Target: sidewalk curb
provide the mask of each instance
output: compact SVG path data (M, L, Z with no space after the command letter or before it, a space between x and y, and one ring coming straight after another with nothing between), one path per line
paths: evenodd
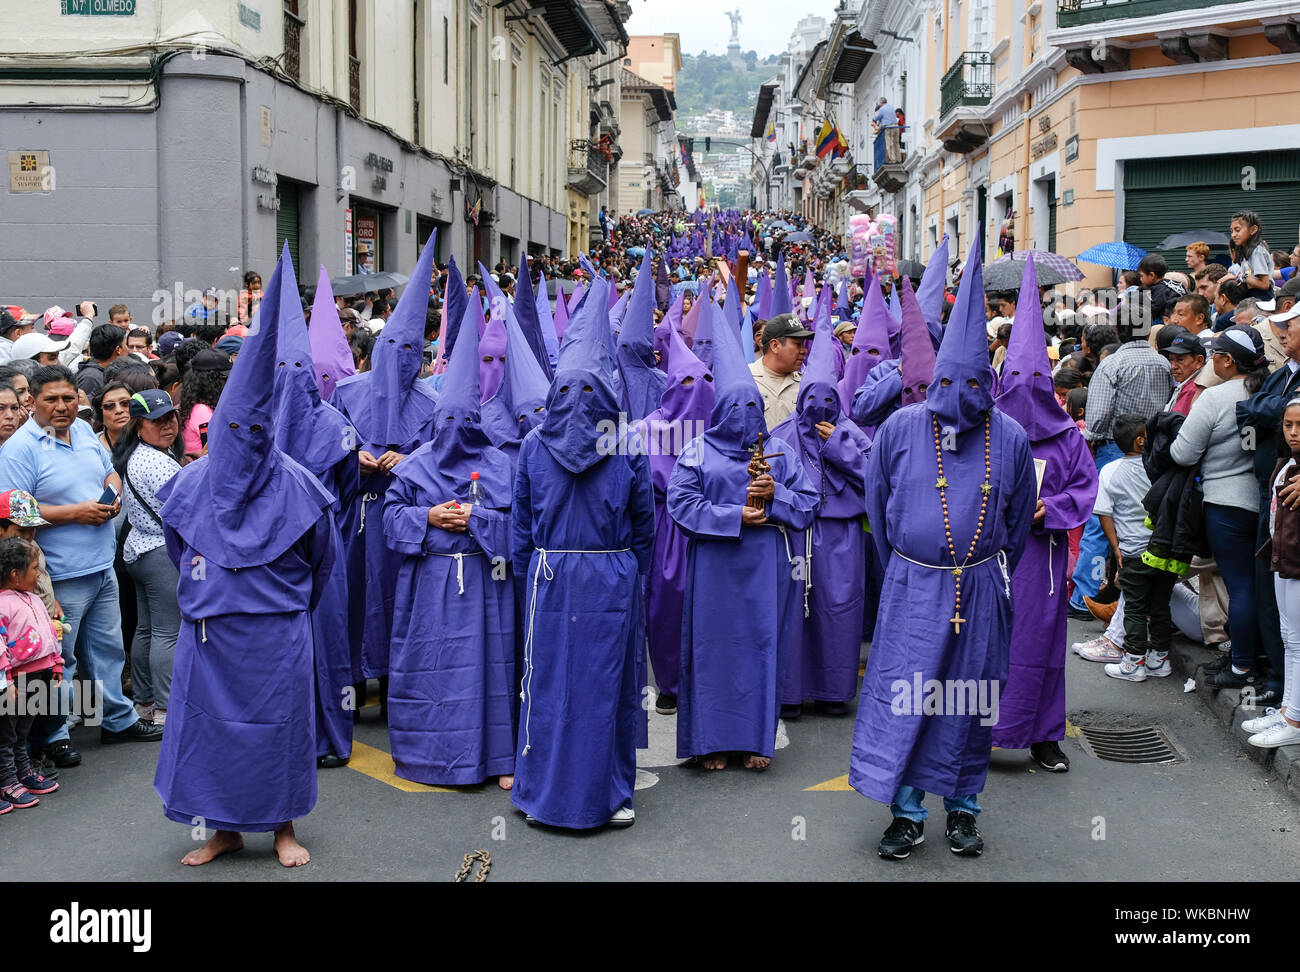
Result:
M1263 714L1262 709L1254 707L1246 708L1240 702L1241 690L1214 690L1205 685L1201 669L1217 657L1219 651L1176 638L1171 653L1172 667L1182 678L1195 678L1197 685L1195 693L1220 725L1234 737L1248 757L1285 784L1292 799L1300 801L1300 746L1287 746L1274 749L1264 749L1250 745L1247 741L1250 734L1241 728L1242 722Z

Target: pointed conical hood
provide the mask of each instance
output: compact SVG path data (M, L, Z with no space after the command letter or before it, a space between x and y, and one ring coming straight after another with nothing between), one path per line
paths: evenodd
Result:
M286 243L210 421L207 454L181 471L159 494L165 499L162 519L204 557L226 569L268 564L286 551L318 522L322 513L334 500L312 475L276 447L273 424L280 321L294 314L305 332L297 283ZM304 354L301 367L307 369L309 357Z
M264 353L276 355L274 398L274 427L276 444L284 452L326 483L330 481L327 473L355 448L356 437L349 423L338 410L323 401L314 364L314 349L301 310L290 307L279 317L276 347L264 345ZM322 266L320 279L325 282L326 302L321 302L319 290L312 320L319 313L324 327L337 320L337 313L328 288L328 281ZM342 328L337 326L333 329L342 337Z
M786 272L783 252L778 257L772 289L773 289L770 311L770 316L775 316L792 313L790 288Z
M811 321L813 303L808 304L806 309L803 304L803 298L815 300L817 293L815 278L811 266L806 270L800 298L799 311L800 318L806 322Z
M824 287L817 301L813 315L814 338L802 372L797 408L802 412L805 408L805 397L811 395L809 406L816 415L813 425L820 421L836 422L841 413L837 393L837 384L834 369L834 345L839 340L835 338L831 322L831 291L829 287ZM836 396L833 406L823 401L828 395Z
M617 298L610 307L609 314L611 333L617 338L622 329L623 321L625 319L630 298L630 292L626 292ZM612 296L615 292L615 287L609 287Z
M983 423L985 415L993 404L991 391L993 375L989 363L980 242L978 237L972 245L943 341L936 357L933 382L927 392L926 403L942 425L963 432Z
M355 364L347 338L343 331L326 269L321 265L319 272L318 283L313 302L309 336L310 350L320 398L327 402L332 395L336 382L355 373Z
M727 281L726 302L723 310L727 319L738 336L742 333L746 309L740 297L734 277L729 277ZM742 342L741 347L745 347Z
M542 443L558 464L578 475L609 454L608 430L619 426L617 420L621 406L614 375L614 365L610 347L611 337L608 326L607 283L600 278L591 286L594 299L583 302L567 331L546 405L547 410L539 435Z
M557 289L553 320L554 328L557 340L562 344L569 319L569 307L563 289L557 280Z
M546 332L543 328L537 303L533 290L526 252L521 258L520 273L516 285L516 299L513 305L513 311L522 335L548 379L552 371L550 349L546 341ZM552 327L551 333L555 352L558 353L558 342L554 342L554 332Z
M755 295L755 302L759 319L766 320L770 318L773 292L771 278L766 265L758 277Z
M667 311L671 301L671 282L668 267L668 259L666 253L659 262L655 283L655 291L656 305L660 310Z
M361 402L361 408L354 410L352 400L348 401L348 412L365 442L393 446L410 441L431 417L433 400L427 394L427 386L418 381L423 362L424 336L427 324L429 292L433 269L434 246L432 237L422 251L395 311L374 342L368 400Z
M1032 254L1028 257L1002 373L1001 393L996 400L997 407L1023 427L1033 442L1038 442L1075 427L1075 423L1060 405L1055 396L1051 363L1048 355L1036 272Z
M589 288L580 283L575 288L573 292L568 298L566 305L566 309L568 318L572 319L578 307L586 296Z
M623 403L631 420L640 420L658 407L668 378L655 360L655 335L651 267L652 252L648 247L637 276L619 337L616 360L622 380ZM681 315L684 292L674 305L679 320ZM673 331L671 321L661 326Z
M835 313L843 321L850 320L852 316L852 310L848 295L848 279L841 279L839 286L838 293L835 305Z
M924 316L927 329L931 335L934 346L938 348L942 338L942 316L949 258L949 238L946 233L927 264L922 276L916 295Z
M507 342L505 324L505 314L509 304L503 293L480 262L479 267L487 293L489 305L489 319L482 332L479 342L481 400L485 401L493 396L500 384L504 372ZM470 304L475 305L475 301L471 299Z
M559 330L556 324L549 297L546 277L544 271L540 276L535 300L539 323L551 366L548 372L553 376L555 365L558 361L559 345Z
M443 321L440 344L440 358L443 371L447 367L463 317L468 300L465 283L453 256L448 261L448 281L445 295Z
M550 380L531 351L513 310L508 309L505 322L507 345L504 376L496 394L481 405L482 424L493 444L514 454L525 435L542 422Z
M702 311L708 303L711 291L711 278L707 277L702 281L697 295L690 309L683 318L679 332L686 339L688 348L694 339Z
M706 367L712 369L713 365L715 323L719 318L720 310L710 295L706 301L699 317L691 349Z
M890 289L888 296L885 299L886 306L889 313L896 323L901 323L902 316L901 307L898 298L898 284L896 280L894 284Z
M903 278L901 299L902 323L900 364L903 382L902 405L925 401L928 388L933 378L936 354L924 324L924 318L909 279Z
M710 428L704 437L716 450L734 458L743 458L757 442L759 436L767 433L762 397L732 329L715 307L713 346L714 405L710 415Z

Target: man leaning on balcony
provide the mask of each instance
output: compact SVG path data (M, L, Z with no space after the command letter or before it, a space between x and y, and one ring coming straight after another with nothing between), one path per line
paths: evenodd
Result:
M899 155L899 130L896 110L884 96L878 100L876 110L872 116L872 131L875 136L874 145L874 164L876 169L882 168L888 159L897 159ZM884 138L879 137L883 131Z

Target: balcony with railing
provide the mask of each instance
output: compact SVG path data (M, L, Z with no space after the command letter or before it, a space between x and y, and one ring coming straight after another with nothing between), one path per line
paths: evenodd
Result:
M905 186L908 180L908 174L903 165L905 158L901 145L902 127L895 125L883 127L874 137L873 148L874 153L872 179L884 192L896 193Z
M358 58L349 56L349 102L352 108L360 114L361 108L361 63Z
M872 174L870 165L860 163L853 166L844 178L844 186L845 192L842 198L849 206L858 211L866 213L870 211L878 196L878 191L872 184Z
M571 142L569 155L567 183L568 187L589 197L597 195L606 188L608 177L608 162L603 154L594 143L580 139Z
M284 71L295 82L301 82L301 39L304 21L286 7L283 12Z
M1230 3L1239 3L1241 0L1057 0L1057 25L1061 28L1148 16L1161 16L1180 11L1200 9Z
M985 110L992 100L994 87L994 67L991 53L983 51L968 51L962 53L944 75L941 81L940 114L935 134L943 140L944 148L951 152L968 153L986 141L989 128Z

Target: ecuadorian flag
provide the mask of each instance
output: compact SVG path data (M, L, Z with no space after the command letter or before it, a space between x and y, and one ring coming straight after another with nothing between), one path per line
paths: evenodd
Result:
M838 128L831 123L827 118L818 131L816 153L819 158L823 158L834 151L839 141L839 135Z
M775 142L776 138L776 134L774 122L769 122L767 130L765 134L766 140L770 143Z

